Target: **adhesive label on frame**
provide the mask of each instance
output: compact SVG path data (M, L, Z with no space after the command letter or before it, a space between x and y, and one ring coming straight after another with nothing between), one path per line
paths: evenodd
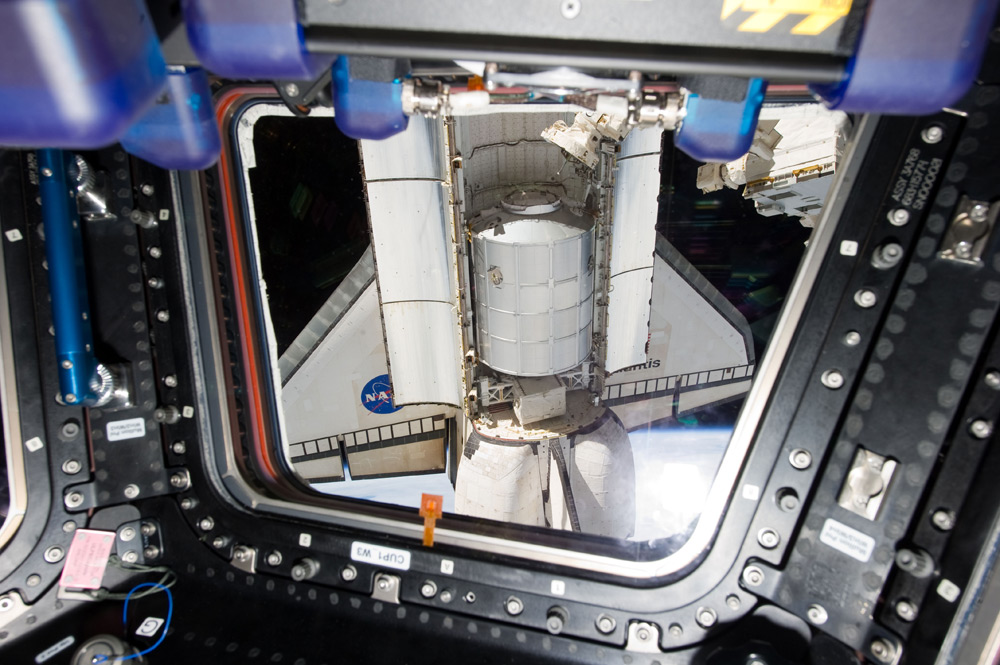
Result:
M146 432L145 420L141 417L132 419L109 422L106 427L107 439L110 441L118 441L139 438L145 436Z
M351 560L402 570L409 570L410 566L411 555L409 551L354 541L351 548Z
M868 562L875 548L875 539L861 532L828 517L820 534L820 541L829 546L863 563Z

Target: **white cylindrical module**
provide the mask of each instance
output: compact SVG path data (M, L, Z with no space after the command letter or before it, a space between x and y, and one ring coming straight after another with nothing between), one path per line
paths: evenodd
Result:
M518 376L546 376L569 370L583 362L590 354L593 312L594 274L592 256L594 241L593 221L560 208L558 199L551 195L529 193L507 198L502 209L486 215L472 227L473 267L475 278L477 341L480 360L495 370Z

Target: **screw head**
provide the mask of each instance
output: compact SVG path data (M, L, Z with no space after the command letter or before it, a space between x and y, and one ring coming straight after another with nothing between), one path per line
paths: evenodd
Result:
M170 321L170 315L168 311L164 309L156 311L156 319L160 322L164 323Z
M155 559L159 557L160 551L158 547L153 545L146 547L143 552L146 559Z
M563 0L561 7L561 13L564 18L569 19L573 19L577 17L581 10L581 0Z
M146 196L151 196L154 194L155 190L152 184L148 183L143 183L140 189L141 193Z
M180 472L171 474L170 479L170 483L172 487L179 489L186 489L189 485L189 479L187 474Z
M226 538L220 535L215 537L212 541L212 546L216 549L220 549L224 548L227 543Z
M895 607L897 616L903 621L907 622L911 622L915 620L917 612L914 604L907 600L903 599L897 602Z
M808 607L806 614L809 621L816 625L821 625L827 622L828 618L828 614L824 607L818 604L813 604Z
M138 486L134 484L129 484L124 488L123 493L125 497L129 499L133 499L139 496L140 490Z
M697 623L702 627L707 629L715 625L717 621L717 614L714 609L702 607L697 610L696 617Z
M14 602L10 597L6 596L2 596L0 599L0 612L5 612L11 610L14 606Z
M742 577L744 581L747 585L755 587L761 585L764 580L764 573L758 566L752 565L746 567L743 572Z
M995 370L991 370L985 375L984 380L987 386L995 390L1000 390L1000 371Z
M774 549L780 542L780 536L773 528L764 528L759 531L757 538L758 541L761 546L767 549Z
M846 333L843 340L845 345L850 346L856 346L860 343L862 338L859 332L853 330Z
M840 371L831 369L824 372L821 376L821 381L823 385L832 390L840 389L844 384L844 376Z
M171 388L176 388L178 384L178 380L176 376L171 374L163 377L163 382L166 387Z
M77 528L77 524L71 520L65 521L62 526L63 533L70 533L74 532Z
M810 467L811 463L811 454L807 451L798 447L797 449L792 450L789 456L789 463L795 468L799 470L804 470Z
M299 87L294 83L289 83L284 86L284 90L287 96L292 97L298 97L300 92Z
M427 598L433 598L437 593L437 584L430 580L425 580L420 588L420 593L422 597Z
M126 563L136 563L138 560L138 553L133 550L129 550L122 555L122 560Z
M352 565L347 565L342 568L340 572L341 579L347 582L350 582L356 579L358 574L357 569Z
M75 394L71 393L67 393L68 394L65 394L63 399L67 403L71 404L76 402L77 400Z
M214 520L211 516L206 516L199 521L198 525L201 530L206 532L212 530L214 527Z
M83 504L84 500L82 493L74 491L68 494L65 499L65 503L68 508L75 508L79 507Z
M158 289L164 287L164 281L160 278L156 277L152 277L147 280L147 284L150 288L154 289Z
M473 591L469 591L463 596L463 600L467 603L471 604L476 601L476 595Z
M651 634L647 627L639 627L636 632L636 636L639 640L644 642L650 640Z
M157 531L156 525L151 522L143 522L140 527L140 531L143 536L150 537L154 535Z
M867 289L862 289L857 291L854 297L856 304L863 308L869 308L874 307L877 303L877 296L874 291Z
M972 435L973 436L978 439L987 439L992 433L993 425L988 421L981 419L976 419L970 425L969 430Z
M884 640L880 638L876 638L870 645L870 649L873 656L878 660L884 663L889 663L895 658L895 651L894 647Z
M175 441L171 447L172 451L176 454L181 455L186 453L186 441Z
M62 425L61 432L62 436L67 439L73 439L80 433L80 425L74 421L67 421ZM1000 374L998 374L998 378L1000 378Z
M454 592L450 589L444 589L439 596L440 601L444 603L449 603L453 600L454 596Z
M910 218L910 213L906 210L902 208L896 208L889 212L888 217L891 224L895 226L903 226L909 222Z
M181 500L180 505L182 509L186 511L192 509L198 505L198 503L196 499L192 497L186 497Z
M989 207L986 205L981 203L977 203L968 211L968 216L973 222L980 223L984 222L988 219Z
M508 614L512 616L520 615L524 609L524 604L518 597L510 596L505 603L505 609Z
M62 368L67 369L72 369L73 365L72 361L68 360L64 360L61 364Z
M41 169L41 172L44 177L50 177L53 175L53 171L50 168L46 167Z
M683 634L683 628L680 624L674 623L669 626L668 632L672 637L676 638L680 638Z
M281 564L282 560L282 556L280 552L276 551L271 551L267 553L265 558L266 564L270 566L275 567Z
M81 463L77 460L73 459L69 459L64 462L62 466L62 471L69 475L73 475L80 472L82 468Z
M136 536L136 530L132 527L124 527L119 534L120 540L124 542L129 542L133 540Z
M932 524L941 531L949 531L953 529L955 525L955 516L953 512L945 509L939 509L932 514Z
M380 577L377 581L377 586L380 590L385 591L391 587L391 583L384 577Z
M616 620L612 617L606 614L602 614L597 617L595 624L598 631L603 634L610 634L616 629Z
M63 559L65 553L62 547L56 546L51 546L45 550L43 557L46 562L51 563L57 563Z
M727 595L726 602L727 606L732 610L735 611L739 610L741 606L741 600L738 595L733 594Z
M162 257L162 251L160 247L156 246L153 246L148 249L148 253L151 258L158 259Z
M27 586L32 587L38 586L42 580L41 576L35 574L31 574L26 580Z
M932 144L940 143L944 135L943 128L938 125L932 125L922 130L921 137L925 143Z

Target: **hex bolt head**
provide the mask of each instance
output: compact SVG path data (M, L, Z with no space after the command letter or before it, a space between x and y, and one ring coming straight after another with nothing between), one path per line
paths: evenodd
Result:
M134 484L129 484L124 488L123 493L125 497L129 499L133 499L139 496L140 490L138 486Z
M945 509L939 509L934 512L931 517L932 523L935 527L942 531L949 531L953 529L955 525L955 516L953 512Z
M978 439L987 439L992 433L993 425L988 421L981 419L976 419L970 424L969 431L972 436Z
M80 472L82 468L81 464L78 460L74 459L69 459L64 462L62 466L62 471L69 475L74 475Z
M79 492L75 491L66 495L65 500L65 505L69 508L78 508L83 504L84 500L83 494Z
M856 304L863 308L872 308L877 304L878 298L874 291L867 289L860 289L855 293L854 298Z
M275 550L271 550L273 551L268 552L265 558L265 562L271 567L275 567L280 565L283 559L283 558L280 552Z
M753 587L760 586L764 580L764 573L758 566L750 565L743 570L742 577L746 584Z
M122 542L131 542L135 538L137 534L135 528L128 526L130 527L125 527L119 532L119 537Z
M881 638L877 638L870 644L870 649L873 656L881 662L886 663L892 662L895 656L895 650L893 646Z
M202 531L211 531L214 527L214 520L211 516L206 516L199 521L198 526Z
M910 214L906 209L900 208L896 208L889 212L888 217L891 224L895 226L903 226L909 222L910 218Z
M178 385L178 380L176 375L171 374L163 377L163 382L166 387L171 388L176 388Z
M994 390L1000 390L1000 371L995 370L991 370L985 375L984 380L987 386Z
M930 125L921 132L921 137L924 142L930 144L935 144L940 142L944 136L944 129L938 125Z
M903 621L908 622L912 622L915 620L917 612L915 605L911 602L902 598L896 604L895 608L897 616Z
M463 599L466 603L471 604L475 603L477 596L473 591L468 591L463 597Z
M757 539L759 544L766 549L773 549L777 547L780 542L780 536L773 528L763 528L758 532Z
M129 550L122 555L122 560L126 563L136 563L138 560L138 553L133 550Z
M852 330L846 333L843 339L844 344L851 347L859 345L862 339L860 333Z
M65 553L62 547L56 546L51 546L45 550L43 557L46 562L51 563L56 563L62 560Z
M176 454L181 455L186 453L186 441L177 441L172 444L171 448L172 452Z
M420 595L425 598L433 598L437 593L437 584L430 580L425 580L422 584L420 588Z
M707 629L710 628L716 624L718 617L716 612L714 609L705 607L699 607L696 613L696 621L700 627Z
M599 632L606 635L612 633L616 627L616 620L612 617L606 614L600 614L595 621L595 626Z
M829 617L827 612L824 607L818 604L813 604L808 607L806 614L809 621L816 625L821 625L826 623Z
M340 572L340 576L342 580L346 582L350 582L356 579L358 575L358 571L354 566L349 564L343 567Z
M821 376L821 381L825 387L834 390L841 388L844 384L845 379L843 375L840 371L831 369L824 372Z
M789 456L789 463L795 468L799 470L804 470L810 467L812 458L809 452L800 448L792 450Z
M145 548L143 552L145 559L154 559L158 558L160 554L160 549L156 546L152 545Z

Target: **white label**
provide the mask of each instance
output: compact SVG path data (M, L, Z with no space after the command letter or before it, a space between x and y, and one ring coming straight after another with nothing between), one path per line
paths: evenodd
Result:
M845 256L856 256L858 249L858 243L855 241L845 240L841 242L840 249L840 253Z
M402 570L409 570L411 554L405 550L384 547L357 541L352 544L351 555L352 560Z
M937 588L937 593L943 598L949 602L953 603L959 598L961 591L959 587L948 579L942 579Z
M43 448L44 445L42 441L39 437L34 437L24 442L25 447L31 452L35 452Z
M107 437L109 441L119 441L142 437L146 435L145 420L142 418L135 418L127 420L109 422L106 427Z
M748 484L744 485L742 494L743 498L753 501L758 501L760 493L760 489L757 485Z
M147 617L138 628L134 634L145 637L154 637L166 620L155 617Z
M76 639L72 636L67 636L52 646L38 654L34 659L36 663L40 664L49 660L72 645Z
M169 209L159 209L159 220L164 221L168 220L170 216L170 212Z
M861 562L868 562L875 548L875 539L833 519L827 519L820 534L820 541Z
M442 574L451 575L454 573L454 561L445 559L442 559L440 569Z
M561 580L552 580L550 589L552 594L561 596L565 594L565 582Z
M312 542L312 538L310 534L306 533L300 533L298 542L300 547L306 547L306 548L310 547Z
M16 242L22 240L23 236L18 229L13 229L6 232L5 235L10 242Z

